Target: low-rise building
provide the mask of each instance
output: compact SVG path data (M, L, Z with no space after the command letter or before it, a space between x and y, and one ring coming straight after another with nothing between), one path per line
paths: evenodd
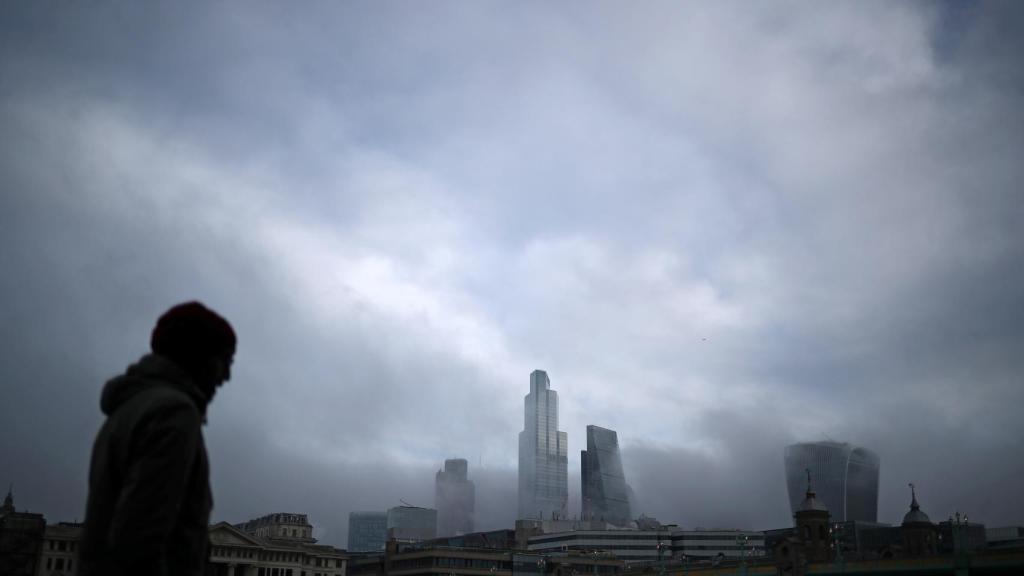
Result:
M411 506L398 506L387 510L387 523L388 539L394 539L409 542L413 542L434 539L436 535L437 521L437 511L433 509Z
M314 544L316 539L295 537L288 536L284 538L262 538L246 532L224 521L210 527L210 542L211 546L207 572L207 576L345 576L348 555L345 551L330 546Z
M18 512L14 506L12 491L9 489L0 511L0 573L4 576L35 576L41 551L43 538L46 526L45 519L42 514L27 512Z
M58 574L62 576L75 576L78 571L78 551L82 528L82 523L61 522L57 524L47 525L44 531L40 556L36 576L52 576Z

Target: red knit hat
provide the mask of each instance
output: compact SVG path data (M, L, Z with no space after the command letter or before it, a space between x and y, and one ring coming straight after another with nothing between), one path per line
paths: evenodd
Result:
M159 318L151 336L151 348L153 352L185 364L224 354L233 355L236 347L236 335L230 324L218 314L195 300L172 307Z

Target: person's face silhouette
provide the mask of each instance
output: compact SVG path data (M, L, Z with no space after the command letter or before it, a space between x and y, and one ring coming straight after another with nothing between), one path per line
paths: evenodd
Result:
M204 393L207 397L208 401L212 400L218 388L231 378L231 367L233 363L233 352L228 351L208 358L201 366L201 374L199 375L200 385Z

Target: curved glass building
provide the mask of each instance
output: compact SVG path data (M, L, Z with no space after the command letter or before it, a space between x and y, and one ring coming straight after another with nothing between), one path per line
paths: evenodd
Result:
M806 470L810 470L813 487L819 498L829 510L833 521L846 521L853 520L877 522L877 515L880 462L878 455L865 448L839 442L823 441L793 444L785 448L784 463L791 510L794 514L800 505L807 487Z

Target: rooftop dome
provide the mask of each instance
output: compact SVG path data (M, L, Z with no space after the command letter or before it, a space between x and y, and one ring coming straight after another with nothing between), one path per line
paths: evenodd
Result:
M817 511L828 512L828 509L823 502L817 500L816 495L811 486L810 470L807 470L808 486L805 494L805 498L801 503L798 512L813 511Z
M914 485L910 484L912 491L912 500L910 510L905 515L902 523L903 525L919 523L924 523L931 524L930 518L921 509L916 499L916 495Z
M824 503L816 499L816 494L812 491L808 491L805 496L805 497L800 506L799 511L821 511L828 512L828 510Z

